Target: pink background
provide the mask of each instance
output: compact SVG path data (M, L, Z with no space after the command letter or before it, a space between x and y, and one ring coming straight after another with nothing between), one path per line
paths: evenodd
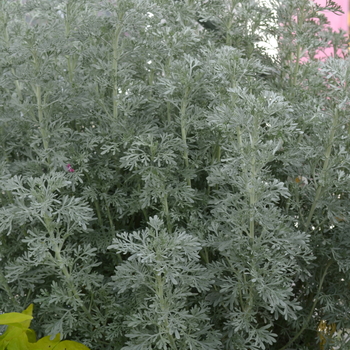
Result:
M339 16L329 12L324 13L328 18L331 23L331 27L332 27L334 31L338 31L340 28L346 31L347 33L348 29L348 20L349 4L349 0L334 0L336 3L342 7L344 14L339 15ZM321 5L325 5L326 4L326 0L315 0L313 1Z
M341 6L344 14L337 15L333 13L329 12L324 12L330 22L330 25L333 31L337 32L341 29L345 31L349 35L348 17L349 9L349 4L350 0L334 0L337 4ZM321 59L328 56L333 56L333 49L329 48L322 53L319 53L315 56ZM323 6L326 4L326 0L314 0L314 2ZM344 57L344 52L343 54L339 49L338 54L340 57Z

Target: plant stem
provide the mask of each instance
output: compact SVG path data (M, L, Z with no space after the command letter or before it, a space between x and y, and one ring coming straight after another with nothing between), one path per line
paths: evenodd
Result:
M73 84L74 76L74 72L76 67L77 61L77 57L74 53L74 55L67 55L66 57L67 61L68 75L69 81L71 85ZM71 2L68 1L66 7L66 14L64 18L65 22L65 32L66 38L69 38L71 29L71 18L73 17L71 13Z
M159 300L162 313L168 313L168 306L166 301L164 297L164 280L161 275L156 275L157 292ZM176 350L177 349L174 338L170 332L168 320L168 317L165 317L164 324L165 331L166 333L172 350Z
M89 311L84 304L83 300L81 299L79 294L76 288L72 277L63 261L61 254L61 247L57 242L57 238L55 237L53 224L52 220L49 216L45 215L44 218L45 226L49 234L50 239L55 256L53 260L57 266L62 272L66 279L66 282L69 288L68 292L71 296L80 301L80 305L82 309L90 321L94 321L93 320Z
M101 228L103 226L103 222L101 213L100 206L97 198L94 202L95 207L98 219L98 221Z
M106 208L107 214L109 221L110 227L113 231L115 227L113 221L110 210L108 203L106 203Z
M118 63L120 56L120 51L119 42L121 30L121 26L117 26L117 27L114 33L113 42L113 60L112 64L113 72L113 104L113 114L114 120L117 120L118 116Z
M187 129L186 120L187 122L186 116L186 112L188 101L189 89L190 88L186 87L184 96L181 105L180 112L181 132L182 138L185 148L183 155L185 163L186 170L190 169L189 168L188 150L187 139ZM190 188L191 186L191 180L189 176L187 178L187 183Z
M299 69L300 62L301 49L300 45L297 45L296 50L295 64L294 69L292 73L291 80L291 85L294 86L296 85L297 76Z
M253 130L251 136L251 145L252 153L251 151L250 174L250 178L248 191L249 195L250 218L249 225L249 233L251 241L253 241L255 236L255 209L254 207L257 201L256 194L255 183L257 175L256 164L256 157L257 147L259 139L259 118L256 112L254 116L253 126Z
M227 9L229 14L231 14L231 17L228 22L225 29L226 35L225 41L227 46L232 46L232 34L230 33L233 23L234 15L233 15L236 4L237 6L237 2L236 0L232 0Z
M163 200L163 206L165 215L167 222L167 226L169 234L170 233L172 232L172 227L170 217L168 203L168 199L167 194L165 194Z
M298 44L296 45L296 49L295 64L294 69L291 76L291 85L294 86L295 86L300 65L300 61L302 48L300 44ZM300 31L301 31L305 21L304 8L303 8L299 10L301 12L300 13L297 17L297 24Z
M164 68L164 76L167 77L169 76L170 68L170 58L169 56L166 60L166 62ZM170 123L171 121L171 105L170 101L167 101L166 105L167 109L167 122Z
M37 84L36 84L32 86L36 97L37 103L37 117L39 125L39 128L42 139L43 145L45 151L48 151L49 147L48 136L47 126L44 117L44 111L42 103L42 93L41 86ZM46 164L50 167L51 161L50 162L50 158L47 154Z
M200 251L200 255L205 264L209 264L210 261L209 256L209 252L207 247L205 247Z
M313 314L315 308L318 302L318 298L322 288L325 278L329 268L333 261L329 261L321 277L321 278L317 292L312 306L309 314L302 327L298 332L286 345L279 349L280 350L284 350L294 343L295 340L299 338L299 337L304 331L308 325Z
M306 222L305 224L305 228L308 229L311 223L312 218L325 186L324 184L325 178L329 170L330 157L332 151L335 134L338 124L339 118L339 114L338 110L335 110L333 117L331 129L327 147L325 153L325 158L321 172L320 177L321 181L318 183L315 196Z

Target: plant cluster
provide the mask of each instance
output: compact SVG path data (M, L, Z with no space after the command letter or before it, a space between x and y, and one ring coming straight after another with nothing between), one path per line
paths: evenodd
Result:
M349 327L350 212L349 101L350 67L344 33L333 33L328 27L324 11L341 12L333 0L322 7L309 0L271 0L272 7L253 0L26 0L0 0L0 303L2 312L20 311L33 302L36 306L33 327L39 336L50 334L76 340L95 350L201 349L256 350L315 349L320 340L319 325L329 324L344 335ZM265 46L273 38L279 43L274 56L268 55ZM346 338L330 340L326 331L321 338L324 349ZM320 54L331 46L332 57L320 59Z

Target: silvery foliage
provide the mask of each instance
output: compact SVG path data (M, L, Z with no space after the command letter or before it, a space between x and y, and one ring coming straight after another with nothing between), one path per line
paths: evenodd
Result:
M0 24L0 290L1 312L21 311L31 303L35 303L35 328L39 336L60 332L65 337L82 342L94 349L163 350L202 349L314 349L319 345L318 326L321 320L337 325L338 335L326 344L344 346L349 325L349 165L349 66L343 33L331 33L322 11L340 12L333 0L322 7L308 0L271 0L272 8L252 0L172 0L51 0L5 1L1 1ZM279 43L274 56L269 56L263 46L273 38ZM333 58L319 60L319 54L331 45Z

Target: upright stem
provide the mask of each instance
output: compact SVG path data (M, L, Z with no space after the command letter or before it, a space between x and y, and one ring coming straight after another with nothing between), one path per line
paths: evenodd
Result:
M248 191L249 195L250 218L249 227L249 231L250 239L254 241L255 233L255 224L254 219L255 215L255 209L254 207L257 201L255 185L257 173L256 166L256 150L259 139L259 116L255 112L253 123L253 130L251 136L251 151L250 174L250 178Z
M76 67L77 59L76 55L69 55L67 57L66 55L67 62L68 74L69 82L73 85L74 73ZM69 38L71 29L71 20L73 16L72 17L71 8L71 3L69 0L66 7L66 14L64 18L65 22L65 32L66 38Z
M113 114L114 120L117 120L118 116L118 63L120 56L120 51L119 42L121 30L121 26L117 26L117 27L114 34L113 41L113 60L112 64L113 72Z
M49 147L48 137L47 122L44 118L44 110L42 100L43 95L42 90L40 84L32 84L32 88L36 97L37 107L37 119L39 126L40 133L42 138L43 146L45 151L48 151ZM33 49L32 53L35 70L38 76L40 72L40 59L37 50ZM47 155L46 163L49 167L51 162L49 156Z
M169 210L168 203L168 199L167 194L164 195L163 204L164 209L166 220L167 220L167 224L168 232L171 233L172 231L172 227L171 223Z
M109 221L110 227L113 231L114 227L115 229L112 217L109 206L106 200L106 210Z
M77 59L76 55L70 55L66 57L68 58L67 59L68 75L69 81L71 85L73 84L74 80L74 73L77 63Z
M69 37L71 28L70 20L71 18L71 10L70 12L71 6L71 1L68 1L66 5L66 13L64 17L65 25L65 33L66 37Z
M320 177L321 181L318 183L315 196L304 228L308 229L311 223L312 218L315 210L322 194L324 187L324 180L329 170L330 158L333 146L336 130L338 126L339 118L339 111L336 109L333 116L332 125L330 133L327 147L325 151L325 158L321 172Z
M164 72L163 72L165 77L167 77L169 76L170 66L170 57L167 58L164 68ZM167 101L167 122L170 123L171 121L171 105L170 101Z
M169 311L169 307L164 297L164 280L161 275L156 275L156 283L157 287L156 289L158 296L162 313L168 313ZM174 338L170 332L168 318L167 316L163 318L164 321L163 326L167 335L170 344L170 348L173 350L177 350L177 349Z
M39 124L39 128L42 139L44 149L46 152L49 148L49 144L47 126L44 117L44 111L42 103L42 93L41 86L37 84L36 84L32 86L35 94L36 95L37 105L37 117ZM46 163L50 166L51 161L50 160L49 156L47 156Z
M298 43L296 46L295 64L290 81L292 86L294 86L296 85L297 75L299 70L300 64L301 55L302 49L301 45ZM301 31L305 21L305 17L304 10L303 8L299 10L299 14L297 17L297 25L299 30Z
M100 227L103 227L103 222L102 218L101 211L98 199L97 197L96 200L94 200L95 207L98 219L98 220Z
M5 18L4 21L4 37L7 48L10 44L10 36L7 27L8 21L8 17L6 13L4 13ZM18 79L15 79L15 83L17 95L19 100L22 101L22 89ZM16 75L16 73L14 69L15 68L11 68L11 72L15 78Z
M233 18L231 18L228 23L227 27L226 28L226 45L228 46L232 46L232 34L231 36L230 32L233 22Z
M50 239L55 255L54 261L58 267L62 272L66 279L66 282L69 287L68 293L72 295L69 295L75 298L75 299L80 301L80 305L82 309L90 321L92 321L91 315L89 311L84 304L83 300L80 297L78 292L76 288L72 277L63 261L61 254L61 247L58 243L54 233L54 229L52 220L47 214L44 218L45 225L47 230L49 234Z
M114 225L112 216L109 205L108 205L107 201L105 202L106 206L106 210L110 226L111 231L114 232L115 230L115 225ZM120 253L115 254L117 255L118 262L119 264L123 261L122 257ZM98 217L101 228L103 224L103 222L101 217L101 213L98 213L99 217Z
M242 132L240 127L238 125L237 130L237 140L240 151L243 158L245 157L244 152L242 137ZM244 164L243 163L242 169L244 176L247 182L247 190L249 194L249 190L248 175L247 166ZM249 236L252 237L252 232L250 231L254 231L254 227L251 227L251 225L249 225ZM252 213L250 213L250 217L249 219L251 220Z
M6 47L8 48L10 44L10 38L7 25L8 25L8 23L9 19L7 14L6 11L2 10L3 11L4 21L4 39ZM20 101L22 101L22 89L21 87L18 79L15 79L14 81L16 89L17 94ZM16 76L14 68L11 68L11 71L14 77Z
M216 143L213 147L213 150L211 162L212 166L215 162L220 162L221 158L221 153L220 138L220 134Z
M291 81L291 85L294 86L296 85L297 76L299 69L301 52L301 48L300 45L297 45L296 49L295 64L294 69L292 73Z
M169 101L167 103L167 120L169 124L171 121L171 105Z
M237 4L237 2L236 0L232 0L228 5L227 11L231 16L231 17L228 22L225 29L226 31L226 45L231 46L232 46L232 36L230 32L232 27L234 23L234 10Z
M188 150L187 139L187 129L186 120L187 122L186 116L186 112L188 101L189 89L190 88L186 87L184 96L181 105L180 111L181 131L182 138L185 148L183 155L185 163L185 166L188 171L189 168ZM187 182L189 184L187 185L191 187L191 181L190 177L187 177Z

